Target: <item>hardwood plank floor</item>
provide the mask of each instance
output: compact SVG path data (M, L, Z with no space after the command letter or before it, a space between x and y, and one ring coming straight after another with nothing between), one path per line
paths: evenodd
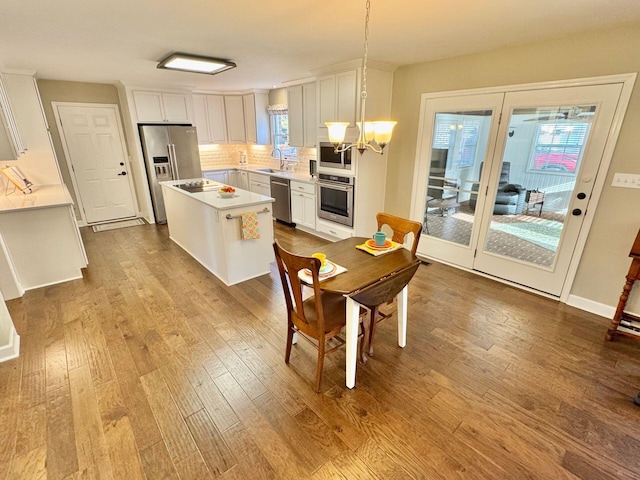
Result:
M138 479L282 479L529 478L640 479L640 409L631 402L640 387L640 344L624 338L612 343L603 342L609 320L441 264L421 265L410 286L408 344L404 350L396 346L395 316L378 326L374 356L357 368L356 390L345 389L344 349L327 357L321 394L313 393L316 351L304 341L294 347L290 365L284 365L286 313L275 265L270 274L228 288L169 240L166 226L146 225L97 233L81 229L90 262L83 279L32 291L7 303L22 341L20 358L0 364L0 479L67 479L71 478ZM326 241L278 224L275 233L283 245L322 246Z

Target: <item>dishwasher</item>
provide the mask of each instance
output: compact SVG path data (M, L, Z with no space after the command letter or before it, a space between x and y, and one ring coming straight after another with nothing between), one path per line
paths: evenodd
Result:
M276 200L272 205L273 213L273 217L280 221L292 226L290 192L290 180L281 178L276 176L271 176L270 182L271 192L271 196Z

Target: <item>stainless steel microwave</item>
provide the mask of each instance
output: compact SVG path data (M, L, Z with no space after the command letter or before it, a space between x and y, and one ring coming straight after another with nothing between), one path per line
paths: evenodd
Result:
M352 147L343 152L336 153L333 144L326 142L319 142L319 153L318 158L320 167L340 169L351 170L352 168Z

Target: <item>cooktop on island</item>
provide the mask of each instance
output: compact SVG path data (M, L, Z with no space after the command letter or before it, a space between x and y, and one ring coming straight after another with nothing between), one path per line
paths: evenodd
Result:
M177 185L175 186L191 193L211 191L219 190L221 187L221 185L213 183L208 180L198 180L196 181L192 181Z

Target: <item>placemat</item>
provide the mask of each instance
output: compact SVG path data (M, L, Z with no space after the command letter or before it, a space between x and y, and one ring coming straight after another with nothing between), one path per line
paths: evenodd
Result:
M367 245L367 242L356 246L355 248L362 250L372 255L377 256L385 254L393 251L403 247L403 244L392 241L388 241L391 243L391 246L387 248L372 248Z
M343 267L328 260L327 259L327 263L336 267L330 273L326 274L319 274L319 281L322 281L340 274L347 271L347 268ZM300 280L308 284L313 284L313 278L311 274L304 271L306 270L300 270L298 274Z

